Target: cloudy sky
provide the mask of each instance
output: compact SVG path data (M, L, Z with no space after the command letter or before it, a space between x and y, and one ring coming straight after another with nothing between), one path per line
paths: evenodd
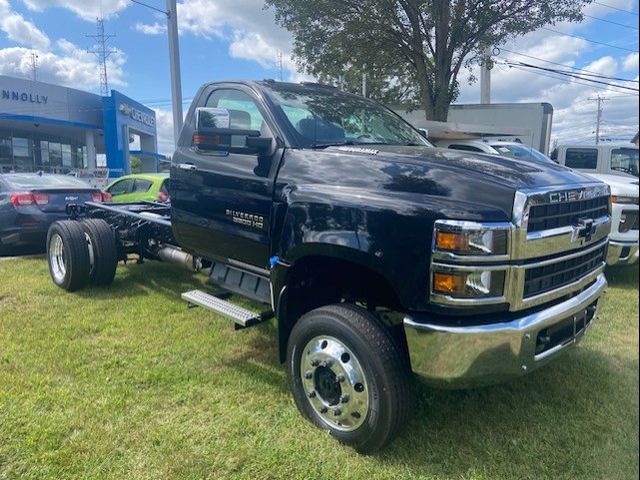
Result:
M534 32L496 50L496 63L492 75L492 102L550 102L555 108L553 137L562 140L593 141L597 104L592 99L599 95L606 99L603 104L603 136L630 138L638 128L638 94L630 89L638 89L638 4L636 0L603 0L592 3L585 11L588 16L582 24L558 25ZM37 79L91 91L99 92L99 75L95 57L86 51L92 48L92 41L86 34L95 34L95 17L104 16L107 33L116 35L109 41L114 53L109 59L108 70L110 86L157 110L161 152L170 153L172 146L172 132L165 16L127 0L0 0L0 74L31 78L32 51L38 55ZM279 78L278 58L281 51L286 81L304 79L290 57L291 36L274 24L272 12L264 9L263 0L183 0L178 2L183 91L186 104L202 82L234 78L248 79ZM622 79L613 83L628 89L601 84L588 84L554 73L509 66L505 63L518 61L548 68L575 69ZM479 83L468 85L468 71L461 77L462 87L458 103L475 103L479 101ZM147 4L162 9L165 3L160 0L144 0Z

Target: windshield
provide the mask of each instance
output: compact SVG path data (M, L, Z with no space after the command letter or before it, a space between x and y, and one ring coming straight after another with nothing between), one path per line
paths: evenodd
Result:
M542 162L549 162L554 163L552 159L533 148L518 144L495 144L491 146L498 151L501 155L519 159L532 160Z
M636 148L620 148L612 150L611 158L611 170L617 171L638 177L639 173L639 150Z
M369 100L342 92L336 89L324 87L306 88L295 85L271 84L272 98L276 102L295 131L299 144L303 147L323 147L335 145L370 145L374 144L399 145L432 146L421 134L397 115L381 105Z
M91 188L88 184L83 181L70 176L54 175L20 174L11 174L5 178L14 186L18 188L25 189L64 188L77 188L75 189Z

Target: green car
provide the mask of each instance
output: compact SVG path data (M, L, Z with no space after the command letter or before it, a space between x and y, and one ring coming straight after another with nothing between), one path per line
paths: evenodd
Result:
M148 174L134 174L120 177L110 184L105 190L105 192L111 194L113 202L135 202L144 201L165 202L169 200L168 186L169 178L169 173L150 173Z

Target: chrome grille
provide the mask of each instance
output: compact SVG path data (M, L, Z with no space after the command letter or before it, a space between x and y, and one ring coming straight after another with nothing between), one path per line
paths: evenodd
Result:
M524 299L557 289L575 282L579 280L587 274L599 268L605 260L607 244L599 248L567 260L563 260L547 265L527 269L525 274L524 293Z
M535 232L573 225L576 225L580 219L587 218L595 219L608 215L609 211L609 199L608 195L589 199L569 202L537 205L531 207L529 213L528 232Z

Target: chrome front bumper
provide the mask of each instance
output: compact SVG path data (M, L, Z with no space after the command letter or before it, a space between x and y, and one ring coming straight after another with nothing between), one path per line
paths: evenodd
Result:
M612 266L617 265L631 265L637 263L640 257L639 244L637 241L633 242L623 242L611 240L609 243L606 264Z
M432 324L415 317L405 317L404 325L413 371L435 385L448 388L465 388L501 382L527 373L545 364L567 348L577 343L602 309L602 296L607 286L604 274L600 274L589 288L568 300L545 309L508 322L474 326L447 326ZM573 320L573 334L563 342L543 352L535 354L539 333L546 329ZM581 324L579 318L585 318L588 311L592 321Z

